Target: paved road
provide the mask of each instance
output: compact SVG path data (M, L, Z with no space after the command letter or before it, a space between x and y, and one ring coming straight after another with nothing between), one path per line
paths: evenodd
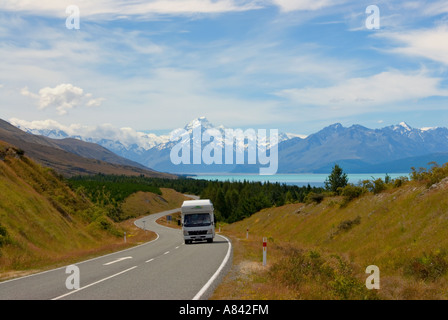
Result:
M75 299L88 300L92 299L137 300L147 299L156 300L176 300L207 299L230 264L232 251L230 242L224 237L217 234L213 243L196 243L189 245L184 244L181 231L159 225L155 222L159 217L179 211L175 209L148 216L136 221L137 226L156 232L159 236L156 240L136 247L76 264L80 273L80 289L67 290L66 280L73 273L66 273L66 267L0 283L0 299L5 300L19 299L23 300L34 299L42 300L57 299Z

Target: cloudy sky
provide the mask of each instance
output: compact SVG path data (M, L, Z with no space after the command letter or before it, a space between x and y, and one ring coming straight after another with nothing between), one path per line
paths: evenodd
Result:
M213 124L236 128L275 128L285 132L309 134L338 121L344 125L360 124L370 128L382 127L404 121L414 127L448 126L448 1L278 0L67 0L1 0L0 5L0 118L75 126L109 126L143 131L162 132L183 126L195 117L206 116ZM80 9L80 29L66 28L74 23L72 5ZM372 4L379 9L379 21L373 11L366 10ZM367 28L366 22L379 23L379 29Z

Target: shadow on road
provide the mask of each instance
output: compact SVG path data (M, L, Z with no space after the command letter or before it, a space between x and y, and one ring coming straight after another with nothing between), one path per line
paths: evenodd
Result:
M225 243L229 243L225 240L216 240L211 243L206 242L208 241L196 241L190 244L187 245L192 245L207 244L211 245L216 244Z

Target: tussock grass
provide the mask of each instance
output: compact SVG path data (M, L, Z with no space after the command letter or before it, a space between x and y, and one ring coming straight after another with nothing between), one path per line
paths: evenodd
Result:
M161 192L161 195L148 192L138 192L131 195L124 201L121 207L123 211L126 216L137 217L143 215L154 213L177 208L180 208L184 200L189 200L191 199L178 192L172 189L164 188L160 188Z
M131 219L118 224L108 217L107 210L93 203L82 193L73 191L62 177L53 170L40 166L26 157L14 153L8 144L0 144L0 151L8 148L8 152L0 162L0 280L77 262L95 256L127 248L156 238L152 232L145 232L135 227ZM144 214L162 209L171 209L183 201L184 196L172 190L163 189L161 194L144 194L150 198L159 200L150 202L139 214ZM137 205L130 198L128 210L133 210ZM127 241L124 243L124 231L127 235ZM138 216L133 212L133 218Z
M214 299L223 299L231 297L273 299L448 299L448 258L446 254L448 247L446 232L448 228L448 186L444 184L429 188L425 182L411 181L398 188L390 188L377 194L370 193L362 194L347 203L343 197L327 197L319 203L293 204L263 210L242 221L226 226L224 233L233 239L237 259L233 271L215 294ZM262 237L268 237L268 266L260 270L255 267L249 275L242 276L238 274L239 265L250 262L260 266L262 257ZM368 265L376 265L380 268L381 290L366 293L364 284L367 277L365 270ZM245 279L245 286L231 285ZM247 227L250 233L249 240L245 239ZM262 286L263 294L259 293Z

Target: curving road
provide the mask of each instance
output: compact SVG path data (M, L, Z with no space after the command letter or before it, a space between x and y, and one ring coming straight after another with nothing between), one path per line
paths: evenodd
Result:
M158 235L157 239L139 246L115 253L78 263L80 284L79 289L68 290L66 286L66 280L72 273L66 273L66 267L60 268L45 272L0 283L0 300L29 300L33 299L42 300L55 300L68 299L89 300L102 299L124 300L128 299L139 300L147 299L156 300L190 300L207 299L211 294L228 267L231 263L232 247L229 240L221 235L216 235L214 243L196 243L189 245L184 244L182 235L180 230L162 226L154 222L161 217L181 210L175 209L144 217L134 222L138 227L153 231Z

